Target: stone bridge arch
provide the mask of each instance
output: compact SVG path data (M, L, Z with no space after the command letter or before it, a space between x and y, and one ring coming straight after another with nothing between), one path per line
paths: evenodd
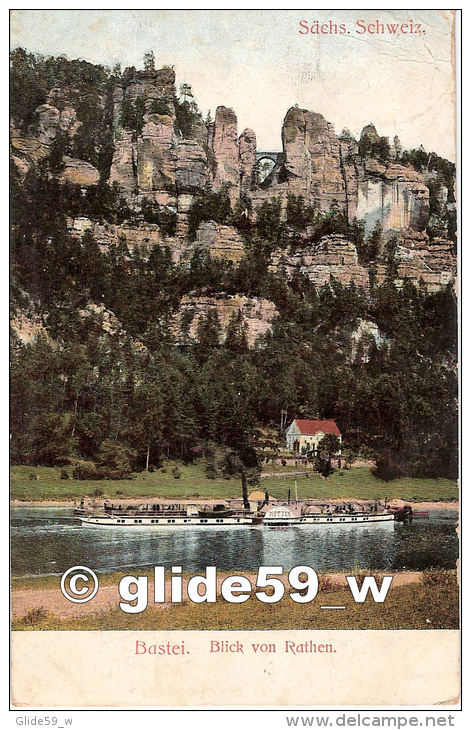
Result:
M254 174L257 184L261 184L269 175L277 163L280 152L265 151L256 152L256 161L254 170Z

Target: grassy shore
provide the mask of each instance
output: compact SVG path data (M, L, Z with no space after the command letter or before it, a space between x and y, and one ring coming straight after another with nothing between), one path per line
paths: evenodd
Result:
M13 466L11 472L11 499L21 501L65 501L93 495L98 490L103 493L103 497L170 498L224 498L241 496L240 479L207 479L203 462L189 465L178 464L181 476L177 480L172 473L173 464L169 463L163 468L150 473L145 471L125 480L85 481L60 478L60 469L47 467ZM415 502L457 501L459 490L455 481L443 479L422 479L402 478L387 482L376 479L369 468L359 467L338 471L326 479L312 472L296 477L299 498L328 499L344 498L349 499L400 499ZM287 498L289 488L294 496L294 476L282 476L262 478L260 488L279 498ZM280 473L293 471L293 466L280 467ZM72 467L66 467L70 477L72 473ZM30 479L30 475L35 475L36 479ZM266 469L272 472L272 467Z
M286 595L278 604L263 604L252 595L245 604L230 604L220 599L214 604L195 604L186 600L181 604L168 604L156 607L150 602L145 612L135 615L124 614L117 606L117 586L118 574L100 577L100 590L104 590L99 610L83 614L83 607L75 605L70 608L74 615L60 615L62 603L68 603L58 594L58 579L21 579L13 584L12 604L15 613L16 595L26 598L29 611L13 618L13 630L134 630L305 629L450 629L459 627L459 601L456 571L427 571L421 575L413 574L413 581L398 581L397 586L391 588L384 603L374 603L370 597L362 604L355 603L344 579L342 584L328 575L320 576L320 591L315 600L307 604L296 604ZM321 605L345 605L344 611L320 610ZM405 578L407 574L396 574Z

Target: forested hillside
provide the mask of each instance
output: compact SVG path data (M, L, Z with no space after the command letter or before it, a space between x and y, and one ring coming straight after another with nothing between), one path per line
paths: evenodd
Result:
M258 167L255 132L238 133L235 112L222 106L204 119L188 84L177 92L173 68L156 69L152 53L146 56L144 70L107 68L64 58L42 58L18 49L11 56L12 457L15 463L53 465L76 464L76 477L115 477L160 464L162 457L206 459L210 476L216 449L228 448L245 458L250 448L283 443L279 415L335 419L342 433L345 452L375 457L382 479L399 475L457 477L457 349L455 169L452 163L422 149L403 150L397 137L392 144L368 124L358 142L347 129L338 137L321 115L294 107L287 112L282 130L283 150L265 178Z

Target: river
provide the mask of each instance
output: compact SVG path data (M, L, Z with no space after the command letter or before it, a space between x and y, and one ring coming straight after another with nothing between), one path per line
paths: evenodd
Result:
M421 570L427 568L455 568L459 547L456 531L457 512L449 510L431 510L429 520L415 520L409 527L400 523L373 524L362 526L350 525L294 526L283 528L256 527L190 528L105 528L82 526L69 509L58 507L16 507L11 510L11 541L12 575L17 576L60 574L73 565L84 565L100 572L158 565L181 565L184 571L199 571L211 564L222 570L257 570L260 565L283 565L285 572L295 565L307 564L319 571L346 571L355 567L400 570Z

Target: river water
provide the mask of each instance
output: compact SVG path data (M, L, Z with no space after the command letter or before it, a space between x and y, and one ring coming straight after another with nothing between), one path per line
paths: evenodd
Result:
M199 571L211 564L222 570L257 570L260 565L283 565L285 572L295 565L309 565L319 571L345 571L355 567L400 570L418 570L432 567L455 568L459 548L456 530L457 512L449 510L431 511L429 520L415 520L409 527L398 523L371 524L366 526L333 525L272 528L259 526L251 528L181 528L123 528L82 526L68 508L36 507L18 507L11 510L11 533L12 575L17 576L60 574L73 565L83 565L100 572L140 567L181 565L184 571Z

